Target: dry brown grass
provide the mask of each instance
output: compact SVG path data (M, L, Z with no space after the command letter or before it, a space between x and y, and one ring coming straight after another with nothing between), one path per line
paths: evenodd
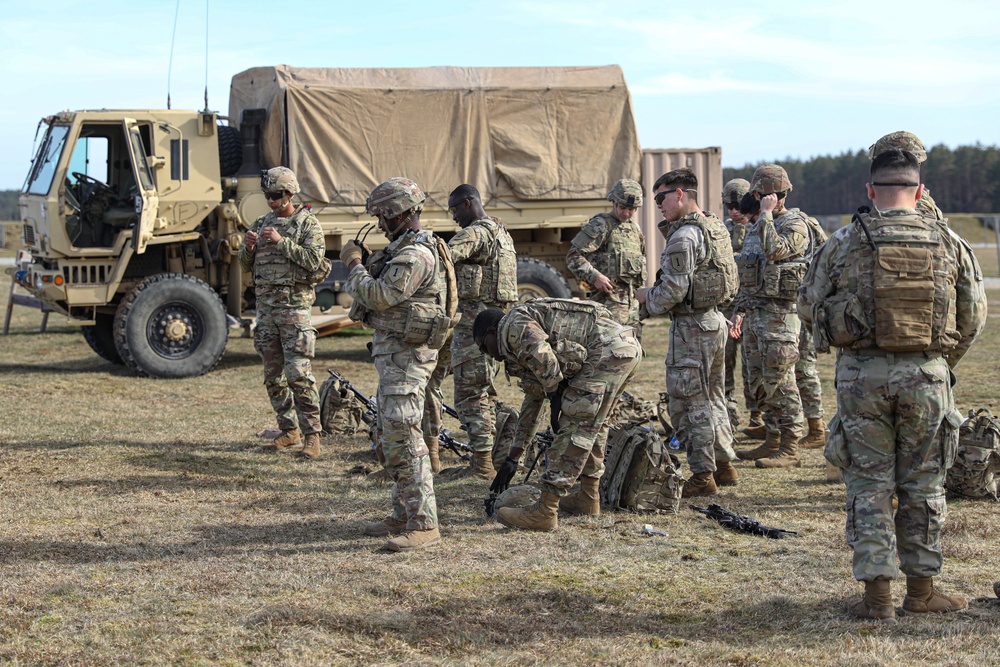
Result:
M345 474L351 466L370 460L363 437L325 438L325 457L311 463L258 453L254 432L272 423L251 341L234 336L220 368L206 377L175 381L138 379L94 356L77 331L53 316L49 334L34 334L41 314L22 309L0 352L0 517L0 662L22 665L298 664L949 665L999 664L1000 608L989 589L1000 574L998 507L969 501L953 502L945 538L945 589L974 598L969 613L935 618L904 617L894 628L858 622L845 614L845 604L859 593L843 536L843 487L824 483L822 454L811 449L799 470L761 471L740 462L741 484L717 498L724 505L802 534L798 540L775 541L731 533L686 508L676 517L602 516L599 520L567 519L554 535L507 531L481 514L486 482L468 480L437 485L444 544L426 552L391 556L378 550L384 540L360 536L362 524L387 513L388 488ZM1000 334L993 318L984 337L960 368L959 407L987 405L1000 412L996 392ZM317 377L333 366L370 392L375 386L374 369L366 359L364 332L350 332L318 342ZM646 328L648 353L633 392L653 399L662 386L667 326ZM832 357L821 359L828 406L832 414ZM639 535L645 521L670 533L666 539ZM503 398L514 402L517 391L504 386Z

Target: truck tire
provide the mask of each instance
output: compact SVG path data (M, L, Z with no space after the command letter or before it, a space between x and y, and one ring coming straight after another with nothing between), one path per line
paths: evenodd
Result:
M239 129L233 126L219 125L218 130L219 155L221 176L231 176L236 174L242 163L242 147L240 133Z
M116 348L114 334L114 315L102 313L97 313L95 325L81 327L82 334L91 349L103 359L113 364L120 365L124 363Z
M537 259L525 258L517 258L517 276L519 300L521 302L534 298L550 297L559 298L571 298L572 294L566 279L554 268L550 265Z
M139 375L161 378L177 378L203 375L215 367L224 354L228 333L225 307L216 292L207 284L192 276L175 273L162 273L147 278L133 287L119 305L114 322L114 336L116 348L125 365Z

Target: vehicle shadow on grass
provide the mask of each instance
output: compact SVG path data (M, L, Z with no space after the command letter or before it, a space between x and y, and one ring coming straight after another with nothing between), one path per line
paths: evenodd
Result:
M136 375L123 366L104 361L95 356L86 358L70 359L53 364L44 362L44 359L39 359L38 363L0 363L0 376L5 374L28 375L36 374L47 375L92 374L104 373L116 377L128 377Z

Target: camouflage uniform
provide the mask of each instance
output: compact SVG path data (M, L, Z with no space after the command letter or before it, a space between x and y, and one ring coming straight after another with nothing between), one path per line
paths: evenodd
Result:
M392 494L392 522L406 522L406 530L430 530L438 526L431 465L421 429L426 386L437 364L439 349L424 342L408 342L406 330L416 307L444 314L442 303L446 290L446 275L435 248L436 240L431 232L410 230L404 233L384 249L373 254L365 266L356 266L351 270L345 289L356 300L351 315L374 329L372 352L379 378L377 397L378 411L376 452L395 482Z
M449 338L439 352L438 360L425 388L425 397L422 424L422 430L424 441L429 450L433 451L443 427L442 407L444 400L442 388L443 382L451 370L451 338Z
M310 324L311 307L316 298L313 286L304 280L304 275L317 270L325 254L324 236L317 220L307 207L299 207L289 218L279 218L272 211L254 221L249 230L257 234L265 227L274 227L283 238L275 244L260 238L252 251L242 244L239 249L239 262L244 271L252 273L255 287L257 319L254 344L264 363L264 383L280 429L288 432L298 427L306 435L322 432L318 394L310 360L314 356L316 331Z
M669 313L671 317L670 341L666 361L666 385L670 418L677 438L685 447L692 473L715 473L718 464L737 459L732 446L733 436L724 393L725 348L728 331L727 321L716 305L730 299L736 287L736 271L731 242L722 222L712 214L692 212L673 222L661 222L667 240L661 259L661 282L647 292L646 307L650 315ZM726 264L731 284L728 291L715 300L715 305L693 304L692 299L698 288L698 273L706 270L708 261L714 252Z
M961 415L954 409L951 370L963 356L985 324L986 304L980 269L970 247L942 223L913 209L900 208L865 217L874 239L911 238L940 239L933 255L933 305L928 299L927 310L933 313L933 335L928 333L929 346L923 351L889 352L877 347L873 276L875 272L873 253L857 222L835 232L817 254L802 285L799 304L803 318L817 337L817 346L829 343L840 347L836 373L838 412L833 421L826 451L827 459L842 468L847 486L847 540L853 550L854 578L868 582L897 578L897 564L908 577L934 577L940 572L942 561L940 534L946 511L943 481L955 454ZM892 496L898 497L898 510L893 515ZM886 297L883 306L900 300ZM848 327L841 325L847 317L854 323ZM836 337L849 330L850 336Z
M725 366L724 389L727 408L731 425L735 428L739 422L739 408L735 395L735 369L738 356L742 362L740 351L740 339L731 337L727 332L724 359ZM742 248L748 224L736 224L732 219L727 217L724 221L724 225L729 232L734 257L738 257ZM744 367L742 378L744 399L748 410L754 411L758 409L750 391L747 372ZM725 307L722 312L729 322L733 322L737 312L736 299Z
M809 230L803 217L798 212L786 211L774 219L771 212L762 212L756 223L748 230L739 260L740 272L740 292L737 298L737 309L745 314L742 337L744 368L759 409L764 413L764 422L768 431L801 438L804 433L804 421L799 393L795 380L794 368L799 356L800 322L796 312L797 279L793 278L796 271L804 271L806 266L802 259L809 248ZM781 280L787 270L791 277Z
M799 358L795 365L795 380L799 391L804 417L808 419L822 419L825 414L822 403L822 390L820 378L816 368L817 354L810 328L800 322L799 339ZM810 233L809 249L804 256L805 261L810 261L818 249L827 239L826 233L815 219L809 218L796 207L789 212L798 213L807 221Z
M616 323L605 308L593 302L557 299L537 299L515 306L499 323L497 333L498 347L508 373L519 378L526 391L515 433L515 446L527 444L526 436L533 435L544 397L564 386L559 430L548 453L548 465L541 479L543 488L554 495L565 496L579 477L600 478L604 470L603 459L609 428L607 417L641 361L642 351L633 329Z
M492 402L497 396L493 381L497 368L495 361L481 352L474 342L472 332L473 324L478 314L491 307L507 310L517 299L517 281L516 252L510 235L500 222L490 217L473 222L456 233L449 242L456 273L458 287L460 320L455 327L451 350L451 364L454 375L455 405L474 451L492 452L494 419Z
M600 273L606 276L614 286L613 292L608 293L595 289L590 293L589 298L605 306L618 323L639 328L639 305L634 292L646 284L645 241L642 232L633 218L622 222L612 212L595 215L573 239L567 255L567 269L580 280L592 286Z

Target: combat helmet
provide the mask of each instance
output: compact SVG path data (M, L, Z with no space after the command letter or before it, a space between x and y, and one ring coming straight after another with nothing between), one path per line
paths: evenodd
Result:
M494 506L494 510L498 510L504 507L519 508L524 508L538 501L541 495L541 489L533 485L522 484L509 487L496 498Z
M275 167L263 171L261 177L261 189L265 192L273 192L286 191L293 195L298 194L301 190L294 172L286 167Z
M729 181L725 184L722 193L723 201L724 205L730 208L738 208L742 197L750 191L751 183L745 179L737 178Z
M784 168L775 164L764 164L757 168L753 175L750 190L764 195L783 192L786 193L792 191L792 185Z
M896 148L912 153L916 158L918 163L922 163L928 158L924 146L917 136L912 133L905 131L897 131L888 134L882 137L869 148L869 159L874 160L875 157L889 149Z
M629 179L619 179L612 188L606 198L609 201L614 202L622 206L637 208L642 205L642 186L636 181Z
M414 181L401 177L393 177L380 184L371 192L366 201L366 212L373 217L384 219L393 219L409 211L413 210L419 213L423 208L422 204L427 198Z

